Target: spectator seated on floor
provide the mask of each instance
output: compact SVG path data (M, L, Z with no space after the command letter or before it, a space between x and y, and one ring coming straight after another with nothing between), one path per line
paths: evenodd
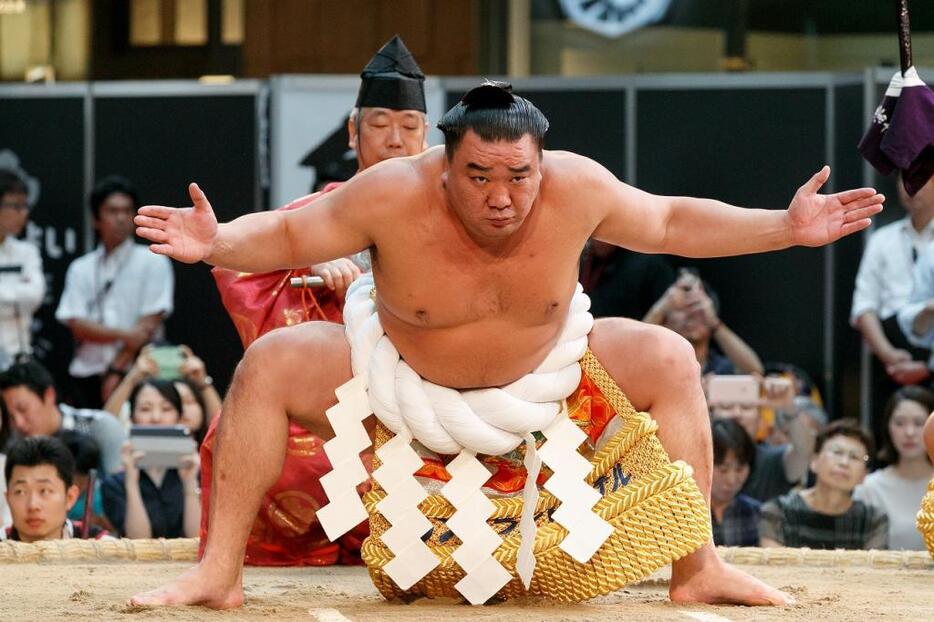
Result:
M726 546L758 546L759 540L758 526L761 506L760 502L740 492L749 476L756 452L755 444L744 428L732 419L713 419L712 426L714 465L710 503L714 544Z
M68 519L67 514L78 498L79 490L73 481L74 460L68 449L59 439L43 436L18 439L10 448L4 470L4 475L7 486L6 498L12 513L13 525L0 532L0 538L30 543L39 541L75 538L101 538L107 534L96 526L89 525L87 530L82 522Z
M177 468L149 467L140 468L137 463L146 455L127 442L123 445L122 455L124 471L111 475L104 480L102 487L103 504L107 517L121 535L130 538L164 538L197 537L201 513L198 479L199 460L197 451L182 459ZM180 396L171 381L150 378L138 383L130 396L131 422L137 426L170 426L179 424L182 409Z
M928 416L934 409L934 393L924 388L911 386L898 389L889 399L884 412L879 458L884 467L869 474L863 483L855 489L854 498L877 507L887 514L889 521L888 543L890 549L927 550L922 537L916 526L916 516L934 471L923 441L923 429Z
M126 438L126 433L122 425L105 411L90 409L77 409L63 403L57 403L57 392L51 374L35 360L25 360L15 364L0 374L0 393L9 413L13 431L21 436L55 436L66 430L74 430L88 435L96 442L101 453L101 467L106 474L119 469L121 462L121 447Z
M717 382L717 375L707 378L708 404L712 417L734 420L743 427L752 439L763 439L762 409L769 406L785 413L789 443L782 445L772 445L761 440L756 443L756 451L751 470L742 493L763 503L787 492L804 478L813 452L815 435L810 417L797 410L793 394L793 387L788 383L775 383L775 379L765 379L766 389L755 389L746 392L751 398L740 401L718 397L713 389ZM741 378L734 376L730 380L757 383L757 378L750 376ZM763 391L768 395L765 399L757 397ZM780 384L779 388L772 388L771 384Z
M692 344L703 374L762 374L764 365L753 349L724 324L719 315L720 309L719 299L711 288L701 280L696 271L682 268L677 280L653 306L643 319L645 322L662 325L681 335Z
M865 478L873 445L871 437L853 420L840 420L830 424L818 437L816 454L810 465L816 477L815 485L802 491L795 491L763 504L760 525L761 546L768 547L782 546L818 549L886 549L888 544L888 518L883 510L852 498L853 489Z
M211 419L220 412L222 403L221 397L213 385L213 380L207 373L204 361L195 355L187 345L155 347L147 344L142 350L133 365L105 403L104 409L122 420L129 421L130 411L128 398L139 383L147 379L160 377L170 379L181 397L182 413L179 423L187 426L200 445L204 437ZM159 362L168 363L167 368ZM161 352L167 356L160 357Z
M79 491L79 496L75 503L68 512L68 518L74 521L81 521L109 532L115 532L104 513L100 489L102 475L99 470L100 454L98 447L91 437L75 431L67 431L59 437L75 459L75 468L73 480ZM87 513L87 500L90 495L91 501L91 511Z

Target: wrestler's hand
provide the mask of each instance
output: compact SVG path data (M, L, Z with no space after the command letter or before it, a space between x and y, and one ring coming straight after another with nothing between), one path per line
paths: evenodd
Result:
M311 275L320 277L324 280L325 286L334 291L339 297L343 297L347 289L361 274L360 268L348 258L343 258L315 265L311 267Z
M787 219L790 230L792 244L815 247L830 243L844 236L867 228L871 223L870 217L881 211L884 197L872 188L861 188L828 195L818 194L819 189L828 181L830 174L830 166L825 166L798 189L787 211Z
M137 235L151 241L150 250L157 254L164 255L185 263L195 263L204 259L211 253L218 230L218 223L210 203L196 183L190 183L189 192L194 207L186 208L175 208L163 206L149 205L140 208L134 221L137 226Z

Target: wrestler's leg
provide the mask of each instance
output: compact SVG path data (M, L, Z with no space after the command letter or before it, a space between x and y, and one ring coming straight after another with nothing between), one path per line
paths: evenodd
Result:
M700 371L692 347L681 337L667 329L630 320L613 318L598 320L590 336L590 348L638 410L649 412L659 425L658 437L671 458L684 460L692 466L698 486L709 503L713 462L711 433L708 411L700 383ZM673 564L670 598L676 602L737 603L752 605L785 604L791 602L787 595L722 562L710 543L694 553Z
M130 603L141 605L201 604L216 608L238 607L242 602L242 565L247 538L265 492L280 477L286 449L289 417L326 439L334 435L324 416L325 410L336 403L334 389L351 378L350 357L343 326L322 322L311 322L270 332L249 347L238 367L224 404L222 418L219 422L210 505L210 529L203 558L198 565L163 587L133 597Z

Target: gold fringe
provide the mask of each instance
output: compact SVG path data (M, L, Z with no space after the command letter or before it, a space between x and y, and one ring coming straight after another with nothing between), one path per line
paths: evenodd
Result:
M923 499L920 511L917 516L917 527L924 539L929 552L932 558L934 558L934 478L929 482L927 493Z

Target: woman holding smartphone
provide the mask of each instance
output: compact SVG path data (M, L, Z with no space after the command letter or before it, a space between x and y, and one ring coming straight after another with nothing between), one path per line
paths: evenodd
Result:
M181 458L177 468L149 466L140 468L140 462L146 457L143 452L135 450L130 441L123 446L123 471L105 478L102 488L103 503L106 514L121 536L132 538L160 538L197 537L200 523L199 457L197 450ZM129 398L132 423L137 427L178 425L182 410L181 398L172 381L148 378L136 385Z
M187 426L200 446L211 419L220 412L222 401L202 360L187 345L171 346L158 346L148 345L143 348L135 362L105 403L104 409L123 421L129 418L129 396L140 383L149 378L159 378L172 381L181 398L181 417L178 423Z

